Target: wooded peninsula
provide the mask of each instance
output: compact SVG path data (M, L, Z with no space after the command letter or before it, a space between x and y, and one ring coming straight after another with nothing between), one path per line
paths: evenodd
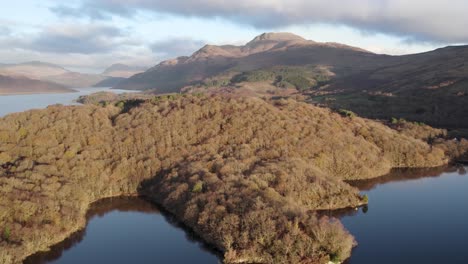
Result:
M394 168L438 167L468 151L468 141L447 139L444 130L400 120L385 123L361 118L348 111L335 111L288 99L270 99L209 95L170 95L139 99L93 103L82 106L51 106L46 109L11 114L0 120L0 263L19 263L33 253L45 250L85 226L86 213L91 203L107 197L140 195L161 206L210 245L222 252L226 263L321 263L343 261L349 257L356 241L337 219L318 215L317 211L361 206L368 203L367 198L345 181L375 178L386 174Z

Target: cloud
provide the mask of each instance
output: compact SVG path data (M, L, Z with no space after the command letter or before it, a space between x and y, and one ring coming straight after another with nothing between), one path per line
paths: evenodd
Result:
M7 27L3 26L0 25L0 36L9 36L11 34L11 30Z
M156 54L160 55L162 59L171 58L186 55L190 55L197 50L204 46L205 42L200 40L196 40L189 38L180 37L178 38L173 38L158 42L154 43L150 46L151 50Z
M85 4L78 6L70 6L61 4L50 8L50 11L54 13L59 16L80 18L87 17L97 20L106 20L111 18L111 14L117 14L121 16L133 16L136 12L136 8L129 8L125 5L125 1L118 1L115 3L112 1L89 1L85 0Z
M24 40L21 48L42 52L57 53L74 53L83 54L106 53L115 49L117 45L122 43L121 38L123 34L120 29L110 26L82 25L76 24L78 25L62 25L48 28L30 39L32 41Z
M238 0L234 1L200 0L171 1L161 0L84 0L83 6L73 8L75 9L55 8L55 12L62 15L78 14L89 17L102 19L112 14L123 16L131 16L142 10L192 17L210 18L219 17L234 21L238 23L247 24L262 29L272 29L296 25L305 25L317 23L322 23L348 25L368 33L378 32L400 36L417 41L452 42L468 42L468 17L465 13L468 8L468 2L464 0L435 0L431 1L423 0L312 0Z
M69 17L73 17L77 18L84 17L89 17L91 18L100 20L101 19L106 19L111 18L107 15L106 15L98 10L99 9L89 8L83 7L82 9L80 8L71 7L62 5L61 5L50 8L52 12L60 16Z
M82 70L89 72L100 72L105 68L114 63L122 63L132 65L153 65L157 57L143 40L135 37L131 28L114 26L107 23L71 23L55 24L43 27L29 28L25 30L19 30L13 27L0 26L0 53L1 63L18 63L28 61L41 61L55 63L71 69Z

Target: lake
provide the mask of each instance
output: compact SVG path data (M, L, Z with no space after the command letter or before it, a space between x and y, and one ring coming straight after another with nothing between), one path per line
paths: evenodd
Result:
M70 105L79 103L74 102L78 97L84 95L88 95L97 92L108 91L116 93L134 92L136 91L123 90L119 90L108 88L73 88L78 92L70 93L44 94L9 95L4 95L0 96L0 117L10 113L19 112L32 109L38 109L47 107L48 105L57 104Z
M468 259L468 251L465 244L468 237L468 177L465 166L443 168L410 170L399 170L378 179L350 183L369 196L369 206L356 210L347 210L329 213L340 218L345 226L356 238L359 245L354 249L352 257L346 264L395 264L466 263ZM219 263L216 252L210 250L187 230L179 225L170 217L161 212L152 204L138 198L105 199L93 205L88 213L88 223L86 229L75 234L65 241L53 247L51 251L37 254L27 259L27 264L48 263ZM110 88L83 88L77 93L0 96L0 116L10 113L35 108L42 108L50 104L74 104L73 100L80 96L99 91L108 91Z
M134 198L115 198L102 200L92 205L88 213L88 223L85 230L77 232L65 241L53 247L51 251L34 255L26 260L24 264L53 263L73 264L94 263L137 263L141 264L150 263L199 263L214 264L218 263L218 258L215 253L206 248L203 243L181 227L171 217L161 213L157 207L146 201L136 197Z
M354 213L350 212L341 218L344 225L355 237L359 244L354 250L352 257L346 264L394 264L467 263L468 259L467 241L468 237L468 182L467 167L459 167L400 171L379 179L355 183L369 198L369 206Z

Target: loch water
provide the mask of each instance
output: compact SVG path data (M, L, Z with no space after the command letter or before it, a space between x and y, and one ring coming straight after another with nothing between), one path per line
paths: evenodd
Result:
M356 211L349 211L341 216L342 223L357 240L358 246L354 249L351 259L345 264L423 264L468 263L468 181L467 168L460 165L452 167L428 169L398 170L384 177L372 180L352 183L369 197L369 206Z
M73 88L78 92L66 93L40 94L3 95L0 96L0 117L4 116L11 113L20 112L33 109L39 109L44 108L50 105L57 104L70 105L79 104L74 101L80 97L80 96L87 95L98 92L111 92L119 94L121 93L136 92L134 91L112 89L109 87L103 87L99 88Z

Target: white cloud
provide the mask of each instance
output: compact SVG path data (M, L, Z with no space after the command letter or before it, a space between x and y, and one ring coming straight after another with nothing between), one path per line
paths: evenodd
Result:
M202 0L171 1L161 0L88 0L80 9L80 13L69 8L62 7L66 12L55 11L59 14L65 15L72 13L90 16L96 18L104 18L109 14L116 14L127 16L135 14L137 10L148 10L161 13L169 13L184 16L206 17L204 18L220 17L264 29L269 29L294 25L319 23L340 24L351 26L370 33L375 32L386 33L401 36L414 40L442 42L468 42L468 17L465 13L468 8L468 0L453 0L449 1L439 0L341 0L238 0L234 1Z
M89 24L79 25L81 24L70 25L72 24L50 27L32 38L32 40L24 47L33 50L45 52L60 53L71 53L88 54L109 52L115 49L120 40L119 39L122 35L121 30L115 27L99 25L99 26Z

